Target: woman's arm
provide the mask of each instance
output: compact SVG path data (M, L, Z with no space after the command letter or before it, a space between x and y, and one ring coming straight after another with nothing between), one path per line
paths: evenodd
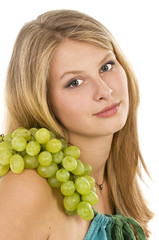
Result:
M33 170L24 170L24 172L20 174L15 174L10 171L7 175L2 178L0 182L0 239L3 240L31 240L43 240L48 239L49 233L49 203L50 195L52 195L52 192L46 180L42 178Z

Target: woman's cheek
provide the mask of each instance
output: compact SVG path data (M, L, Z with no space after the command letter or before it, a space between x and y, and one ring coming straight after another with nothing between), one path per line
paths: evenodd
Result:
M122 94L124 97L125 95L128 96L128 88L127 77L125 72L121 66L121 68L120 73L117 79L118 79L117 83L116 88L120 94Z
M80 98L71 97L71 93L70 95L66 94L68 95L60 94L62 95L58 96L55 97L56 101L54 99L53 110L57 116L58 117L59 115L60 119L62 116L62 118L66 116L77 114L77 111L81 109L83 104L82 99Z

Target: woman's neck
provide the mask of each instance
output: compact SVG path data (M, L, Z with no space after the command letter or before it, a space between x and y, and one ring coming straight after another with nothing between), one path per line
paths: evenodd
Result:
M113 135L103 136L98 137L94 137L78 136L74 134L70 134L70 142L72 145L76 145L80 149L81 153L79 158L83 163L87 163L91 165L93 170L92 171L91 175L92 175L97 183L100 184L103 182L104 172L106 162L108 158L111 147L111 146Z

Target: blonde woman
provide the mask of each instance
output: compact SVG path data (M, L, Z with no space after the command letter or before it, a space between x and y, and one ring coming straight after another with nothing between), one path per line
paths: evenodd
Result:
M92 174L96 182L96 187L99 200L94 208L95 216L91 222L82 220L78 215L66 216L62 206L63 199L59 190L51 189L46 180L41 177L33 170L24 170L19 176L9 171L2 179L0 185L0 240L61 240L116 239L149 239L148 221L153 217L143 197L138 182L138 177L141 178L140 165L148 172L141 154L138 141L137 122L137 109L139 102L139 95L137 82L130 65L111 34L103 25L91 17L79 12L70 10L59 10L48 12L40 16L35 20L24 25L16 40L8 70L6 84L6 102L8 110L7 114L6 133L14 131L17 127L22 126L29 129L33 127L45 127L55 132L58 136L65 137L69 143L78 146L81 152L80 158L82 162L91 164L93 169Z

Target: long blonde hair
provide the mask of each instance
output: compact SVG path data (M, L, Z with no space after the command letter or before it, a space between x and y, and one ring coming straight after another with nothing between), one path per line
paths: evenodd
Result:
M115 205L124 216L132 217L140 223L148 238L149 234L147 223L152 217L152 213L147 206L139 188L137 177L141 178L140 167L141 164L148 174L139 146L137 128L137 109L139 102L139 93L136 79L131 67L111 33L100 23L86 14L71 10L57 10L51 11L41 15L35 20L24 25L19 34L15 43L7 74L6 87L6 103L8 108L6 126L6 132L11 132L20 126L28 128L35 127L46 127L55 132L58 136L67 137L67 131L58 121L54 115L53 110L50 106L48 95L48 90L49 68L56 49L64 39L69 39L87 42L113 51L127 74L129 95L129 111L127 121L124 127L118 132L114 134L112 146L105 170L105 174L107 178L108 182L111 202Z

